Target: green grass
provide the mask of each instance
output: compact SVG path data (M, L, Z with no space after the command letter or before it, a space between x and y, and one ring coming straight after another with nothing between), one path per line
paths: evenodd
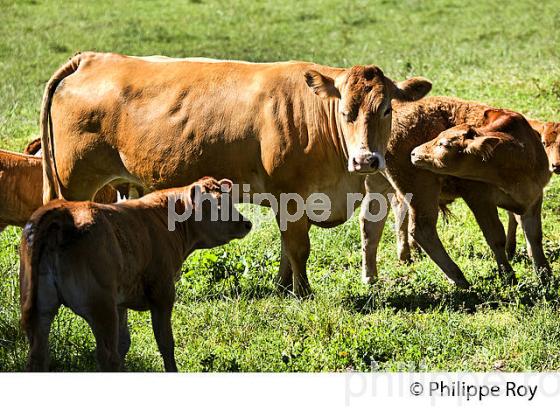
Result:
M456 217L439 227L443 242L475 287L470 293L451 287L430 259L419 255L410 267L397 262L393 233L387 228L380 249L380 282L371 288L360 283L360 241L356 218L333 230L313 229L309 274L316 298L306 301L276 296L273 281L279 262L279 235L272 223L264 224L243 241L193 255L184 266L173 319L179 369L183 371L335 371L358 370L560 370L560 322L558 318L558 275L548 293L538 284L523 245L513 264L521 283L517 287L504 287L495 277L494 260L465 204L458 202L451 207ZM203 56L256 61L303 59L331 65L378 64L393 80L422 74L434 82L434 95L456 95L518 110L537 118L560 120L560 10L555 1L493 2L467 1L349 1L329 0L269 2L169 1L66 2L0 0L0 148L20 150L38 130L38 114L43 86L54 70L77 50L103 50L135 55ZM0 370L22 370L28 345L18 325L18 229L11 228L0 236ZM83 320L64 309L52 327L52 369L86 371L95 369L93 336ZM125 366L132 371L158 371L163 369L147 314L131 314L133 344ZM545 198L545 247L556 275L560 267L560 181L553 179Z

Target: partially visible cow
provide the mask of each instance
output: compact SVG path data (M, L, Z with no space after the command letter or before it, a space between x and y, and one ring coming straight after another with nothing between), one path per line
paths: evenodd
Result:
M540 272L550 272L550 268L544 257L541 234L540 201L536 202L528 209L520 204L513 206L511 198L489 183L436 174L430 170L414 167L410 155L414 148L431 140L447 129L463 124L481 128L491 120L488 116L493 108L481 103L446 97L429 97L417 102L394 104L393 129L386 156L387 160L386 180L383 186L382 175L369 176L367 180L368 191L388 194L396 190L398 202L403 203L405 193L412 194L409 205L408 225L411 236L437 264L451 280L462 288L470 285L459 268L445 251L437 233L436 225L440 204L449 202L458 197L462 197L473 212L503 271L510 271L509 264L504 254L505 234L497 213L496 206L502 206L522 215L525 233L535 256L536 269ZM370 222L361 215L361 224L363 247L363 276L366 281L375 280L377 275L376 254L385 220ZM529 149L536 151L535 167L547 168L546 155L541 143ZM406 259L409 253L406 226L400 232L399 244L403 246L398 252ZM365 201L362 207L374 215L380 206L376 201ZM532 130L526 128L527 135L538 141ZM534 166L528 163L524 166Z
M313 221L305 215L287 223L281 233L282 253L278 279L279 288L304 296L311 293L305 268L311 247L308 232L312 224L328 227L343 223L348 217L346 193L364 193L364 175L375 173L386 165L384 155L390 134L392 101L420 99L432 86L427 80L415 78L396 84L374 65L336 68L305 62L256 63L202 59L176 59L161 57L131 57L114 54L88 52L77 55L55 72L46 86L41 113L41 133L44 163L44 202L60 197L72 200L89 200L99 187L115 181L125 181L145 187L147 191L188 184L205 175L232 179L241 184L250 184L250 194L271 194L278 203L282 193L296 194L305 200L313 193L324 193L330 200L330 213L327 220ZM290 200L286 212L293 216L296 204ZM271 201L261 201L252 196L254 201L270 207Z
M42 204L42 167L41 158L12 152L3 150L0 150L0 232L10 225L14 225L23 227L30 217Z
M29 142L28 144L25 148L23 152L24 154L28 155L37 156L41 157L41 140L40 138L36 138Z
M110 203L128 199L135 199L144 195L143 189L141 187L128 183L123 183L119 184L112 184L109 186L102 189L101 193L98 193L95 199L97 202L106 203ZM35 138L27 145L23 152L25 154L40 157L42 152L41 145L41 138ZM112 198L112 196L104 197L112 192L110 188L111 187L117 191L117 201L106 202Z
M539 133L542 142L545 148L549 163L550 171L556 174L560 174L560 122L544 122L530 119L529 122L534 129ZM506 245L506 251L509 258L514 256L516 248L516 233L518 222L513 213L508 212L508 223ZM529 245L527 248L530 255L531 255L531 248Z
M174 355L174 343L171 325L171 318L175 295L175 283L180 276L181 264L196 249L215 247L245 236L251 230L251 223L236 211L230 201L221 201L222 193L231 191L232 181L205 178L190 186L154 192L139 199L110 205L82 202L53 201L35 212L23 231L20 252L21 309L22 323L30 343L27 371L48 371L48 340L50 326L60 306L64 304L87 321L95 335L98 366L101 371L118 371L130 346L130 338L127 321L127 309L150 310L155 337L167 371L177 371ZM181 222L175 223L173 230L168 229L169 208L178 213L190 212L190 216ZM219 204L221 213L228 206L227 218L212 218ZM216 203L197 196L197 188L201 194L211 195Z
M32 215L42 204L42 160L38 157L0 150L0 232L8 226L13 225L23 227ZM115 190L108 186L103 188L95 195L95 200L102 203L116 203L117 197Z

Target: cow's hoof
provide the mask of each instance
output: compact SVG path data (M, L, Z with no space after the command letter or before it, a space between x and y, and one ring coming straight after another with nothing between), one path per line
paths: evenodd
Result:
M516 277L514 272L509 272L507 273L502 275L503 279L503 280L507 285L512 286L516 286L518 283L517 277Z
M373 285L378 282L378 276L376 275L362 275L362 282L367 285Z
M311 288L308 284L304 284L306 285L294 286L294 288L293 295L300 299L312 299L313 297L313 293Z
M451 280L458 288L465 289L465 290L470 288L471 286L469 282L464 277L462 278L450 278Z

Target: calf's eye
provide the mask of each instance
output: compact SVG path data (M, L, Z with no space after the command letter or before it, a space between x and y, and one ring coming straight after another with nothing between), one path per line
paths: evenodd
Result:
M386 109L384 113L384 115L385 117L391 114L392 110L392 106L390 104Z

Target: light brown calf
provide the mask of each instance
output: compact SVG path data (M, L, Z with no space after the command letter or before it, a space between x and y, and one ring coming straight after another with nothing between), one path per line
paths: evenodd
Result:
M532 211L512 206L512 199L488 183L441 175L413 166L410 154L414 148L431 140L447 129L461 124L482 127L490 121L486 112L494 109L484 104L447 97L429 97L417 102L394 104L392 132L386 156L388 169L384 172L385 186L380 175L369 176L366 181L368 191L386 194L396 191L397 197L402 204L405 192L411 194L408 216L404 220L408 226L411 236L457 286L466 287L470 286L462 272L446 252L438 236L436 226L440 204L449 202L458 197L462 197L473 212L491 248L500 254L505 245L505 234L497 215L496 206L501 206L523 215L527 238L533 244L532 248L542 250L540 231L540 204L535 203ZM363 276L366 281L376 280L376 253L385 221L370 222L361 216L363 256ZM405 225L399 232L400 255L403 259L409 256L408 232ZM379 207L376 201L364 201L361 209L368 209L374 215ZM546 170L547 159L541 144L534 148L541 157L539 164ZM507 258L496 256L500 265L508 268ZM543 262L537 269L547 271L548 264ZM492 232L497 233L495 237L487 235ZM532 166L527 160L525 166Z
M494 253L501 269L511 275L513 271L506 257L503 228L495 210L496 205L507 209L515 213L518 220L522 221L525 232L536 237L536 242L529 241L530 250L538 273L549 273L550 269L542 248L542 227L540 219L543 191L550 178L546 154L538 138L538 134L520 114L504 110L486 110L485 114L488 123L483 127L477 128L464 124L446 130L433 140L419 146L411 152L412 163L416 166L436 173L491 184L488 188L481 188L477 191L471 189L471 199L467 202L473 211ZM494 212L489 210L493 203Z
M0 150L0 232L8 226L13 225L23 227L32 215L42 204L42 159L37 157L8 151ZM112 203L117 201L116 191L107 185L96 194L95 201L103 203Z
M139 199L108 205L85 202L54 201L36 211L22 233L20 256L21 264L20 271L22 324L28 336L30 345L27 370L34 371L48 370L48 336L51 323L61 305L66 305L88 322L96 338L98 367L105 372L119 370L130 345L126 313L127 309L151 311L154 334L167 371L176 371L171 317L175 294L174 282L179 278L181 264L194 249L215 247L244 236L251 230L251 223L243 218L227 200L228 218L211 218L216 207L208 201L196 201L196 190L210 195L219 202L223 192L231 190L232 184L229 180L218 181L212 178L204 178L191 186L155 192ZM168 229L168 208L180 214L186 209L195 211L189 218L174 225L174 231Z
M42 204L42 159L36 157L12 152L8 151L0 150L0 232L10 225L14 225L23 227L34 211L38 209Z

